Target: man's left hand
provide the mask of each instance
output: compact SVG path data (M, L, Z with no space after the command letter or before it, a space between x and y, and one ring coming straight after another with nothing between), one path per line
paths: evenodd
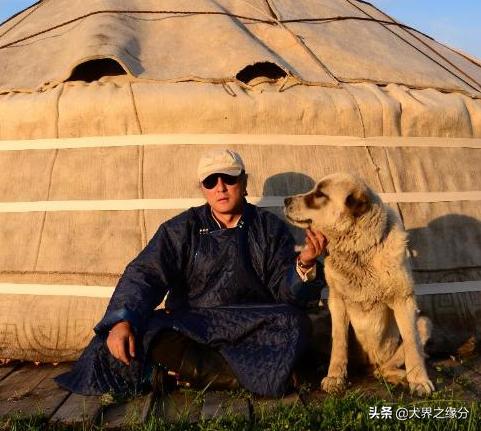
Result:
M299 255L300 262L306 266L310 266L314 265L318 257L322 255L325 251L327 244L327 240L323 234L319 231L315 231L310 228L306 228L306 236L305 245L303 249Z

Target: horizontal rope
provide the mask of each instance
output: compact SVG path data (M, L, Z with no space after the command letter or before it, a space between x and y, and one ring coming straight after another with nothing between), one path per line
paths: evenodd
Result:
M476 281L459 282L441 283L419 284L415 285L415 294L419 296L441 294L450 294L472 292L477 292L481 291L481 279ZM324 288L321 292L321 299L326 300L328 297L328 289ZM0 293L1 291L1 285L0 287Z
M171 209L185 209L205 203L205 200L201 198L187 198L183 199L142 199L120 200L79 200L57 201L14 202L10 202L0 203L0 213L21 212L34 212L81 211L122 211L158 209L162 210Z
M120 211L143 210L157 210L186 209L204 204L205 200L201 198L171 198L169 199L141 199L119 200L76 200L54 201L10 202L0 203L0 213L50 212L67 211ZM387 203L424 203L470 201L481 201L481 191L471 191L469 192L416 192L394 193L380 193L382 200ZM248 201L261 207L284 207L284 196L264 196L262 197L247 197Z
M419 284L415 286L415 291L417 295L425 295L440 294L457 293L470 292L481 291L481 281L468 281L464 282L451 282L441 283L423 284Z
M22 294L47 296L63 296L86 297L107 298L111 297L115 288L114 286L94 286L72 285L40 284L1 283L0 284L0 294L13 294L11 295Z
M85 297L110 298L115 288L114 286L93 286L71 285L39 284L0 283L0 294L23 295L23 294L36 295ZM466 282L436 283L415 285L415 294L419 296L427 295L475 292L481 291L481 281L468 281ZM322 299L326 299L328 295L328 289L323 289L321 295Z
M182 15L217 15L233 17L239 19L243 19L255 22L260 22L268 24L275 24L275 21L262 19L227 13L229 12L211 11L169 11L165 10L161 11L151 10L101 10L88 13L63 22L59 24L49 27L34 33L29 34L23 37L2 45L0 45L0 49L4 49L19 43L60 28L61 28L78 21L91 16L105 14L159 14Z
M309 18L303 18L287 20L281 20L263 19L250 16L246 16L220 11L185 11L163 10L113 10L100 10L91 12L74 18L55 25L27 35L2 45L0 45L0 49L4 49L46 33L61 28L78 21L91 16L105 14L140 15L162 14L163 15L183 15L187 16L194 15L211 15L224 16L272 25L277 25L280 23L305 23L314 22L318 23L348 20L367 21L379 23L417 31L416 29L407 25L393 21L381 20L375 18L354 16L340 16Z
M394 203L424 203L446 202L469 201L477 201L481 200L481 191L458 191L454 192L412 192L390 193L379 193L383 201L387 203L393 202Z
M152 135L134 135L49 139L23 140L0 140L0 151L45 150L51 149L92 148L153 145L221 145L225 146L238 145L275 145L298 146L370 147L423 147L446 148L481 148L481 138L436 138L398 137L375 137L365 138L346 136L302 135L268 134L264 135L242 134L154 134Z

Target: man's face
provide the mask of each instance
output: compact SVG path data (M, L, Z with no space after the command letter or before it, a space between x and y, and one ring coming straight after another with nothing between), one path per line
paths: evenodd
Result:
M216 182L214 187L210 189L206 188L201 182L202 193L209 204L214 211L221 214L228 214L237 213L240 211L245 191L245 182L242 176L238 179L236 183L232 185L226 184L226 183L220 174L213 174L216 178Z

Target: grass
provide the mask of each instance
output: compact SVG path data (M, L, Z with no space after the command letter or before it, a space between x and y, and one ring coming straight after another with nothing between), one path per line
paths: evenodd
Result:
M302 431L327 430L351 431L380 430L411 430L474 431L479 429L478 423L481 419L481 403L455 400L450 392L444 391L437 392L427 400L405 398L401 395L395 402L373 397L365 394L360 390L354 390L341 397L328 397L321 401L313 400L304 405L300 402L289 405L279 405L256 413L251 421L229 412L222 418L200 421L196 423L189 423L186 416L181 416L177 423L167 423L152 414L143 425L132 424L127 429L131 431L178 431L182 430L195 431L235 431L239 430L258 431L262 430L275 431L298 430ZM29 418L11 417L0 422L0 431L26 431L65 430L69 428L49 427L41 416L34 416ZM104 427L97 425L85 425L77 429L84 431L101 431ZM465 409L469 412L464 419L459 418L445 418L446 414L455 412L459 416ZM419 416L404 420L396 419L395 414L401 410L409 415ZM231 398L236 399L250 397L247 393L232 393ZM432 417L441 410L443 418Z

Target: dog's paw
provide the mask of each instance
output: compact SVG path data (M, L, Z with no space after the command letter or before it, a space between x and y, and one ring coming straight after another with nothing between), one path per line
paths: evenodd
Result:
M345 377L331 377L327 376L322 379L321 384L321 389L330 394L337 394L341 393L345 391L347 387L347 382Z
M430 378L426 378L421 380L415 381L409 381L409 386L411 394L416 394L419 396L429 396L434 390L435 392L435 388L433 384L429 379Z
M375 378L383 382L387 382L394 385L407 385L406 372L404 369L396 368L386 368L388 369L377 368L373 373Z

